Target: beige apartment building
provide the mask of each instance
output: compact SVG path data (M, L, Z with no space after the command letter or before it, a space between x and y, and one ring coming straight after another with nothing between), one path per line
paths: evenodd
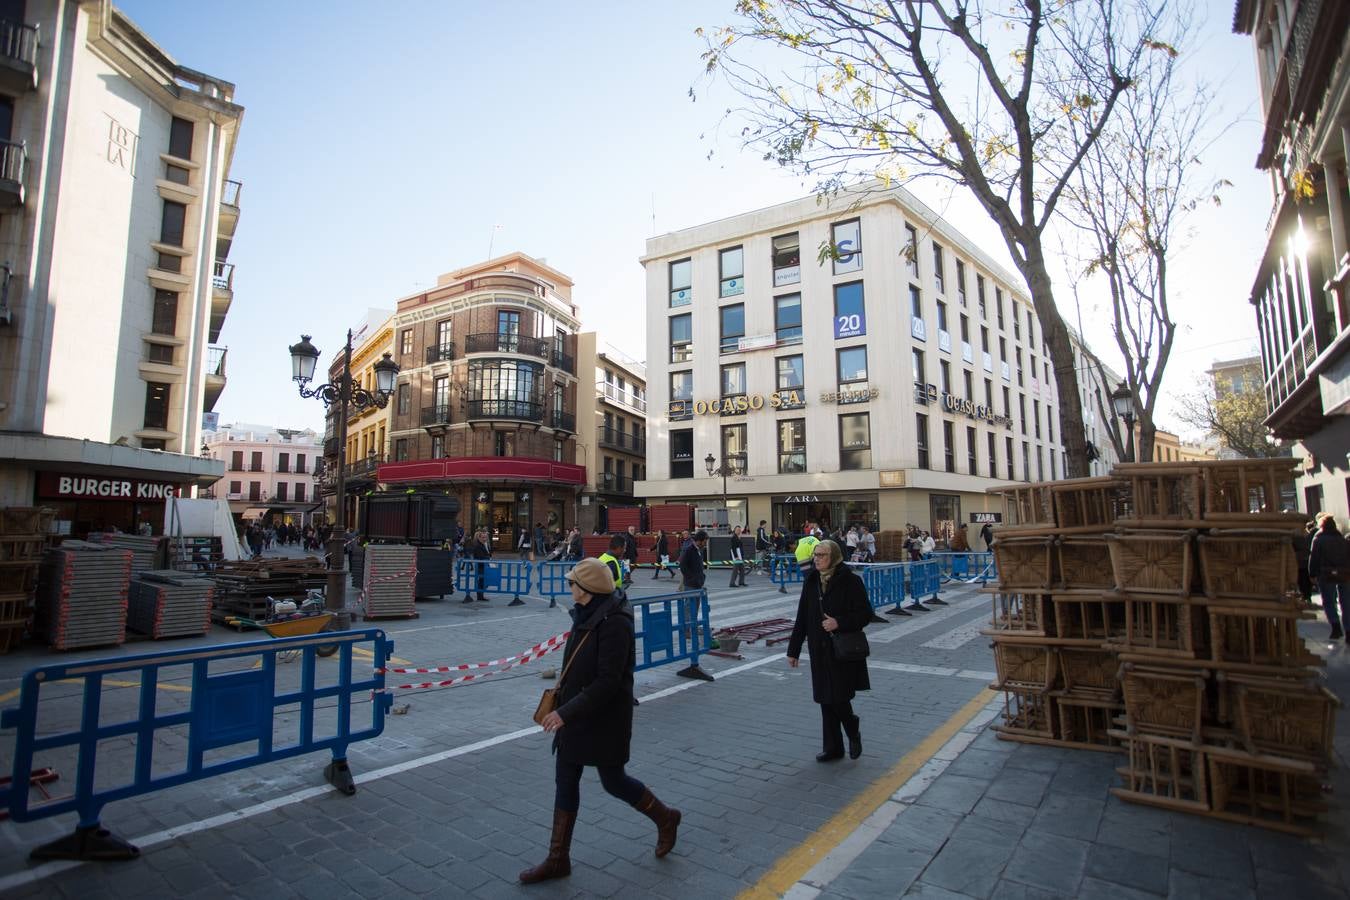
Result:
M609 528L606 513L609 507L639 505L644 501L634 493L634 484L645 477L646 455L646 366L611 346L602 343L595 331L577 334L577 353L579 373L594 373L594 391L585 390L588 384L584 378L579 384L577 400L577 420L580 425L577 442L577 463L586 467L587 481L580 498L577 522L585 534L597 527Z
M57 507L59 528L78 534L102 527L133 528L143 519L159 529L166 497L195 484L210 484L223 473L221 463L199 456L203 420L224 387L225 351L215 345L233 298L234 276L228 257L239 213L240 184L229 175L243 109L233 102L234 85L179 63L107 0L32 0L4 6L9 18L0 18L0 265L0 504L45 504Z
M226 499L237 521L260 521L266 524L307 525L320 506L316 474L322 451L319 435L312 429L284 429L261 425L231 424L203 434L202 455L226 464L225 477L205 493L210 497Z
M725 466L729 523L797 529L809 518L831 527L856 523L892 530L913 522L941 538L997 509L983 491L1012 480L1053 480L1064 472L1055 387L1032 306L1014 276L903 188L875 189L822 200L809 197L651 238L646 253L648 414L647 478L634 489L650 501L720 506ZM837 252L818 261L818 248L833 246Z

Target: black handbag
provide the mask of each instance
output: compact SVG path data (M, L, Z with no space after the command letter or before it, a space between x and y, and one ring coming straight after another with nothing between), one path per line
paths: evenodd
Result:
M836 631L830 633L833 655L837 661L849 662L865 660L870 654L870 647L866 637L862 631L852 632L844 632ZM818 594L822 613L825 613L823 592L818 587Z

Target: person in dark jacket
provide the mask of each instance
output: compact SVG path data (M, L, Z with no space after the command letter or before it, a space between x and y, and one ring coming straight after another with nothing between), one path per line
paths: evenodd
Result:
M527 884L570 875L570 844L580 802L580 782L585 766L596 766L604 789L650 818L658 828L655 855L663 858L675 845L682 813L663 804L646 787L624 771L629 758L632 729L635 656L633 608L614 596L614 583L609 568L595 558L583 559L566 575L575 605L572 614L574 622L564 653L564 675L558 687L558 707L544 719L543 730L554 735L555 771L555 806L549 854L541 864L521 872L518 879Z
M472 538L465 550L465 557L474 560L487 560L491 558L491 551L487 544L487 533L481 530L474 533ZM476 584L478 595L476 599L480 602L487 602L484 592L485 577L484 568L481 564L476 566ZM473 600L466 587L466 596L462 603L471 603Z
M625 542L625 546L623 554L623 559L630 577L638 561L638 552L637 532L636 527L630 525L622 535Z
M1339 530L1333 515L1325 513L1318 517L1318 529L1312 540L1308 567L1309 575L1317 581L1324 611L1331 628L1330 639L1335 640L1344 637L1341 620L1350 615L1350 545Z
M658 529L653 549L658 561L655 570L653 580L658 579L663 570L669 566L670 560L669 539L663 530ZM677 578L674 569L669 569L672 580Z
M690 541L682 548L679 559L679 565L682 581L681 590L698 590L704 587L706 579L705 563L706 557L707 533L702 530L695 532Z
M804 581L795 623L786 654L790 668L797 668L803 644L809 648L813 699L821 707L823 748L816 758L821 763L843 758L844 747L840 729L847 735L849 757L855 759L861 755L860 718L853 713L851 703L856 691L871 689L866 660L842 661L834 659L831 632L861 632L872 617L872 612L865 586L859 576L844 564L839 545L826 539L811 550L816 569Z
M990 523L986 522L983 526L980 533L980 537L984 544L986 553L991 551L994 538L992 526Z

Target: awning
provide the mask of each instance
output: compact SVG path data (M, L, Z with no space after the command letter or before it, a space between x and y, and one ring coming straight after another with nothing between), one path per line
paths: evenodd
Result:
M253 507L245 509L241 515L242 519L259 519L264 517L269 514L271 508L265 507Z

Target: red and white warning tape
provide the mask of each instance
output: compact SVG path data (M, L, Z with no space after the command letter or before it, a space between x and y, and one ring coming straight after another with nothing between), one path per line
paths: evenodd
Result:
M465 664L456 666L425 668L391 668L383 671L398 674L414 674L437 673L496 667L495 671L473 674L437 682L429 682L389 686L387 690L414 689L422 689L447 687L475 680L481 680L543 657L565 645L570 632L566 632L550 638L517 655L489 662Z

